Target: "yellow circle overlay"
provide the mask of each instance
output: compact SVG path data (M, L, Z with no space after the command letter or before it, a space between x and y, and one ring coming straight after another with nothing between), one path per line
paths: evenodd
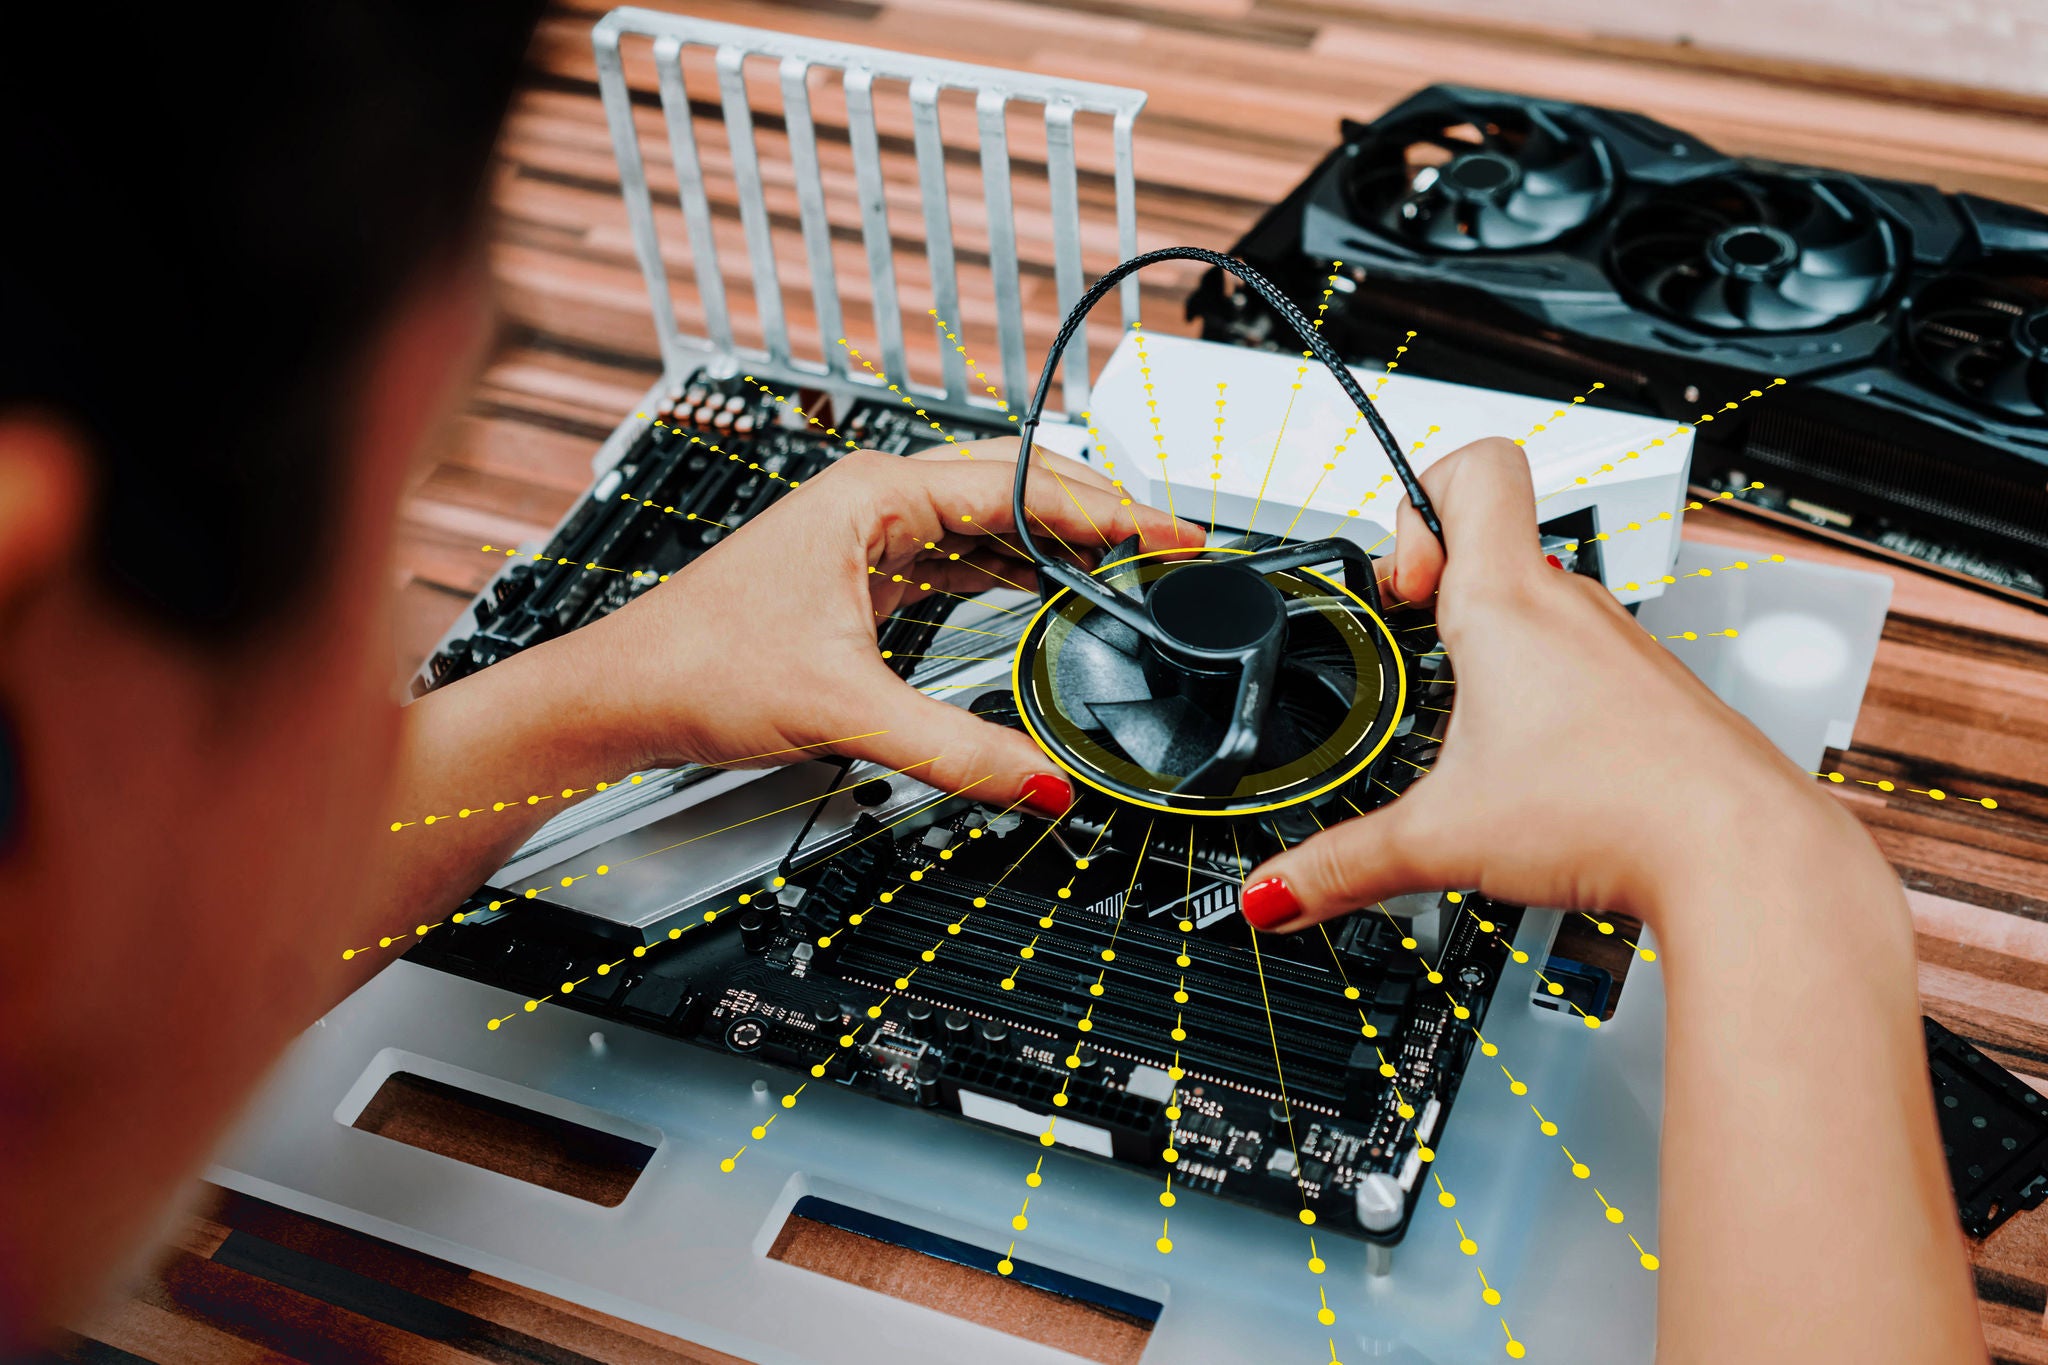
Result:
M1287 799L1263 805L1210 810L1138 800L1108 787L1064 761L1049 747L1033 725L1023 699L1025 650L1039 630L1042 619L1072 593L1064 587L1038 608L1022 632L1012 665L1012 687L1022 725L1041 751L1065 772L1087 786L1124 803L1169 814L1193 816L1238 817L1284 809L1328 793L1363 772L1391 742L1400 717L1406 710L1406 669L1403 656L1391 630L1376 610L1342 584L1308 567L1287 570L1315 578L1354 602L1362 615L1376 627L1388 643L1396 689L1394 724L1388 726L1375 745L1353 766L1323 785ZM1152 550L1099 566L1093 573L1099 575L1127 564L1178 552ZM1247 555L1259 552L1231 547L1210 547L1208 552Z

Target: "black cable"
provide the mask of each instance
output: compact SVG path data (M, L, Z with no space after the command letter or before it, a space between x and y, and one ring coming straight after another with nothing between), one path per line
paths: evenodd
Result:
M1036 544L1026 517L1026 484L1035 431L1049 399L1054 373L1069 341L1097 302L1124 278L1149 265L1169 260L1192 260L1214 266L1233 276L1274 309L1296 331L1311 354L1328 368L1378 440L1426 527L1441 542L1444 534L1438 516L1390 430L1355 377L1323 336L1311 325L1291 299L1248 264L1213 251L1191 247L1173 247L1142 254L1122 262L1098 278L1070 310L1048 353L1034 395L1020 427L1021 444L1013 491L1015 529L1023 548L1042 568L1054 563Z

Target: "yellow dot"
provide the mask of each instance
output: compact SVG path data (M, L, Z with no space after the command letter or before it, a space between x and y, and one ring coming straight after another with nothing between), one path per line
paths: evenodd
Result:
M1426 1163L1434 1160L1434 1150L1424 1145L1418 1144L1417 1153L1420 1160Z
M957 936L961 931L961 927L958 923L948 924L946 932L950 935Z
M1183 919L1178 922L1178 927L1181 932L1186 933L1191 932L1194 926L1191 920Z
M1106 963L1115 961L1115 953L1113 949L1103 949L1100 954L1100 959Z
M1606 1217L1609 1222L1619 1224L1624 1221L1624 1214L1620 1208L1609 1206L1606 1211Z
M1164 1207L1174 1207L1177 1201L1175 1196L1169 1191L1161 1193L1159 1197L1160 1204Z
M1997 802L1992 798L1980 798L1979 804L1984 808L1988 810L1992 810L1997 808Z
M1308 1268L1315 1274L1322 1274L1326 1269L1326 1263L1318 1256L1312 1256L1308 1262Z
M781 1104L783 1108L787 1109L792 1108L796 1102L796 1096L793 1094L782 1096Z
M1028 945L1019 950L1019 957L1029 960L1035 957L1035 949Z
M1414 1118L1415 1114L1413 1107L1404 1102L1398 1105L1397 1110L1398 1116L1405 1120L1409 1120Z
M1588 1166L1583 1163L1575 1162L1571 1168L1572 1173L1576 1178L1584 1179L1590 1177L1590 1170Z
M1439 1204L1444 1207L1451 1207L1455 1206L1455 1196L1446 1190L1439 1194L1438 1199Z
M1482 1290L1482 1299L1489 1305L1498 1305L1501 1301L1501 1296L1497 1290L1490 1288Z
M668 937L672 940L679 939L682 932L681 928L673 928L668 931Z
M528 888L524 893L524 897L528 899L533 899L537 897L539 888Z
M392 939L388 937L380 938L379 945L382 948L387 948L392 944Z
M1183 1069L1177 1065L1173 1065L1168 1068L1168 1075L1171 1080L1178 1081L1182 1079L1185 1074Z
M723 1172L730 1173L735 1169L735 1161L731 1158L727 1158L720 1161L720 1168Z
M881 1006L877 1005L868 1007L867 1014L872 1019L878 1019L882 1012Z
M494 812L502 812L506 804L505 802L494 802L493 808Z
M756 1140L764 1140L767 1132L763 1126L756 1126L751 1131L751 1136Z
M645 957L647 949L644 945L636 946L633 950L633 956L638 957Z
M451 917L451 921L458 924L463 922L465 918L465 912L455 912Z
M1403 949L1414 950L1418 945L1417 940L1412 937L1404 937L1401 941Z
M1495 925L1493 921L1481 919L1480 924L1481 931L1489 934L1495 932Z
M973 902L974 908L986 908L988 903L985 897L976 897Z
M1597 1030L1601 1025L1601 1020L1595 1016L1587 1015L1583 1017L1585 1025L1588 1029L1592 1029Z
M1938 801L1946 799L1946 793L1940 789L1930 789L1927 793L1931 799Z
M561 886L566 888L573 885L574 877L563 877L560 882Z
M1640 1257L1640 1263L1644 1269L1653 1272L1659 1269L1660 1261L1655 1255L1645 1252Z
M635 774L630 779L630 783L635 785L643 783L643 776Z
M1362 1025L1361 1033L1368 1038L1372 1038L1378 1036L1378 1031L1375 1026L1368 1022Z
M502 1021L497 1019L492 1019L487 1022L487 1029L491 1031L498 1031L501 1027Z
M1042 1183L1042 1176L1035 1171L1028 1174L1025 1179L1028 1187L1038 1188ZM1063 1096L1055 1099L1063 1099Z
M1391 1063L1383 1063L1378 1070L1383 1077L1392 1078L1396 1075L1395 1069Z
M1304 1208L1298 1215L1299 1221L1305 1225L1314 1225L1317 1220L1316 1215L1313 1210Z
M1506 1353L1510 1358L1521 1359L1525 1354L1525 1349L1522 1343L1511 1339L1506 1344Z
M523 1008L527 1012L533 1012L537 1010L539 1002L530 1000L525 1003Z
M1441 984L1443 980L1442 974L1432 969L1426 976L1430 984Z
M1175 1042L1185 1041L1187 1035L1184 1029L1177 1026L1172 1030L1170 1035ZM1086 1024L1085 1019L1082 1023Z
M1078 870L1087 870L1090 865L1089 859L1084 857L1076 860L1075 865Z
M1163 1236L1156 1241L1157 1249L1163 1254L1167 1254L1171 1252L1173 1248L1173 1244L1169 1238Z
M1317 1317L1319 1322L1326 1326L1334 1325L1336 1319L1334 1313L1331 1309L1324 1307L1318 1311Z
M351 961L356 954L356 950L350 949L344 951L342 955L344 961Z
M1557 1125L1553 1121L1544 1120L1541 1125L1541 1131L1547 1136L1555 1136L1558 1131Z
M1055 1139L1052 1133L1049 1131L1040 1135L1039 1140L1042 1146L1050 1147L1054 1145Z
M1476 1256L1478 1250L1476 1242L1469 1238L1460 1240L1459 1248L1463 1254L1470 1256Z
M997 1268L999 1275L1008 1276L1014 1271L1014 1263L1006 1257L998 1262Z
M1178 1150L1170 1146L1162 1150L1162 1160L1170 1164L1178 1162L1179 1156Z
M1191 965L1191 959L1185 954L1181 954L1176 957L1176 964L1181 967L1187 967Z
M1525 951L1517 950L1513 954L1513 960L1519 964L1525 964L1530 960L1528 955Z
M1482 1054L1489 1057L1497 1056L1498 1051L1497 1045L1487 1042L1482 1044Z

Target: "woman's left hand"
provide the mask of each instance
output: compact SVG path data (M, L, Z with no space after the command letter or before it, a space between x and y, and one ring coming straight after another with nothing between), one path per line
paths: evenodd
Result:
M1017 441L1002 438L902 457L854 451L777 502L664 584L611 615L548 646L591 681L583 706L611 736L618 771L691 762L738 766L787 763L808 754L837 753L911 771L919 781L1001 805L1020 799L1048 814L1063 811L1074 799L1070 785L1028 737L913 689L881 658L876 633L883 620L937 592L964 597L996 587L1037 588L1036 575L1016 545L1011 504ZM1027 510L1040 547L1094 555L1135 533L1150 550L1200 546L1203 531L1126 497L1096 470L1037 450L1027 488Z

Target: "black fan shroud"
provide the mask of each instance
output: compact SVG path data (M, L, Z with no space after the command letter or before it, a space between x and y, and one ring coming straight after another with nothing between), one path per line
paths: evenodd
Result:
M2035 423L2048 422L2048 274L1961 274L1944 276L1923 287L1903 315L1903 344L1908 357L1942 389L1957 398L2006 419Z
M1216 750L1225 730L1234 678L1220 677L1208 692L1160 669L1137 633L1071 592L1051 599L1023 634L1016 673L1018 707L1030 734L1073 775L1120 800L1178 814L1240 815L1275 810L1331 792L1367 768L1388 742L1405 706L1407 679L1400 653L1387 627L1372 607L1320 573L1297 571L1265 575L1286 603L1286 641L1255 757L1231 792L1196 796L1175 788ZM1098 573L1124 592L1147 592L1177 565L1112 553L1113 564ZM1219 562L1240 551L1211 550L1206 558Z
M1728 334L1800 332L1841 325L1873 309L1890 294L1900 274L1900 245L1891 223L1846 182L1817 177L1739 174L1715 177L1661 193L1626 213L1617 223L1608 250L1608 270L1623 293L1641 305L1703 331Z
M1383 128L1355 147L1343 184L1354 220L1382 234L1428 252L1449 253L1508 251L1545 246L1592 221L1607 205L1614 191L1613 161L1604 143L1536 106L1500 104L1416 116Z

